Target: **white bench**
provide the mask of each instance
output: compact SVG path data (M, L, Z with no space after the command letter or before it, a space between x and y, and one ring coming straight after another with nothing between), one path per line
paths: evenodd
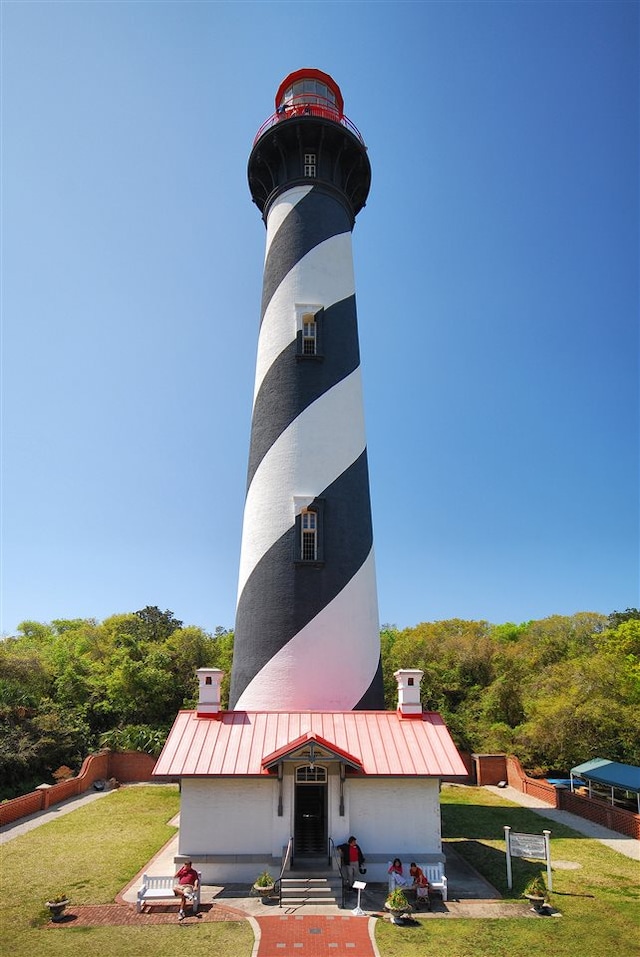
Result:
M180 897L173 892L176 885L176 880L174 876L165 876L151 875L144 873L143 882L137 893L136 909L139 914L144 904L150 901L165 901L180 903ZM198 871L198 884L193 893L192 908L194 915L200 909L200 895L201 875Z
M431 864L420 865L432 889L440 892L443 901L447 901L447 878L444 873L444 864L441 862Z
M443 901L447 901L447 879L444 873L444 866L442 862L437 863L419 864L428 882L431 889L440 893ZM396 885L393 879L393 874L389 874L389 892L392 892ZM410 883L405 887L400 888L405 891L410 891L414 889Z

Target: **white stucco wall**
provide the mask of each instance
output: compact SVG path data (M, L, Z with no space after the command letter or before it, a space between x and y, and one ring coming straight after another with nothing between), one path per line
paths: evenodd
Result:
M279 868L282 852L294 830L294 805L295 787L291 770L283 781L283 816L277 814L279 785L277 779L185 779L182 783L179 855L192 857L198 870L202 871L204 883L215 884L233 881L252 881L265 866L276 876ZM355 835L367 859L366 881L386 881L388 861L397 855L407 864L414 859L420 862L441 859L441 824L438 780L425 779L377 779L349 778L345 784L345 815L339 815L339 782L337 774L330 773L328 783L328 834L336 845Z
M277 816L277 781L272 779L236 779L184 779L182 783L179 842L179 854L192 857L197 869L203 872L203 883L216 883L223 880L253 880L268 864L270 870L275 873L271 858L280 861L282 849L289 839L289 824L287 818Z
M355 835L366 858L367 881L383 881L387 879L387 861L397 856L408 864L412 859L421 862L439 859L441 852L441 830L439 781L430 779L354 779L348 781L348 803L347 807L348 833Z

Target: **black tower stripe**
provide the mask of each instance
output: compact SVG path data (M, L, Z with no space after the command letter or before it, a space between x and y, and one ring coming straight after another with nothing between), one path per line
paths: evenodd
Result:
M295 526L291 527L265 554L252 571L240 597L236 617L236 631L241 631L244 643L242 661L234 662L230 700L232 708L246 686L277 652L328 605L346 586L369 556L373 542L369 495L367 456L365 449L355 462L318 496L326 501L324 550L326 565L322 567L295 563Z
M355 296L351 296L322 312L322 357L296 357L297 344L294 339L272 364L263 380L254 405L247 488L251 483L256 470L271 446L297 416L312 403L356 369L360 365Z
M271 244L264 267L261 321L274 293L282 281L299 261L313 248L334 236L351 231L351 223L346 209L335 196L331 196L315 186L311 192L292 208L281 225Z

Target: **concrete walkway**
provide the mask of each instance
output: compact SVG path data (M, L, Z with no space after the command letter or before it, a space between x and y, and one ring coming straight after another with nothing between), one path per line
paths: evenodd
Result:
M501 788L494 786L486 786L486 789L517 804L529 808L536 813L545 818L563 824L588 837L599 841L611 849L636 861L640 861L640 841L611 830L572 813L554 808L545 802L530 795L525 794L512 787Z
M111 792L107 790L97 791L92 789L78 796L70 798L53 806L46 810L40 811L0 827L0 845L4 844L19 836L28 832L41 825L57 819L75 810L82 805L104 797Z

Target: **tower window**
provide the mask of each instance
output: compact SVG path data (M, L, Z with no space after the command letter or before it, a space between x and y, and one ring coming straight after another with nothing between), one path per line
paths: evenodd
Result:
M297 565L306 565L319 566L324 564L324 530L323 526L324 500L316 498L308 505L309 500L306 496L302 499L294 497L295 521L295 542L293 560Z
M312 104L324 107L332 107L335 111L336 105L336 99L334 91L321 81L306 78L297 81L286 89L280 105L294 107L300 104Z
M323 307L318 304L296 304L296 359L314 359L318 360L323 358Z
M304 511L301 516L301 555L302 561L315 561L317 558L317 513L310 511Z
M302 347L302 353L305 355L315 355L317 350L317 329L315 317L306 315L303 322Z
M316 153L304 153L304 177L316 177Z

